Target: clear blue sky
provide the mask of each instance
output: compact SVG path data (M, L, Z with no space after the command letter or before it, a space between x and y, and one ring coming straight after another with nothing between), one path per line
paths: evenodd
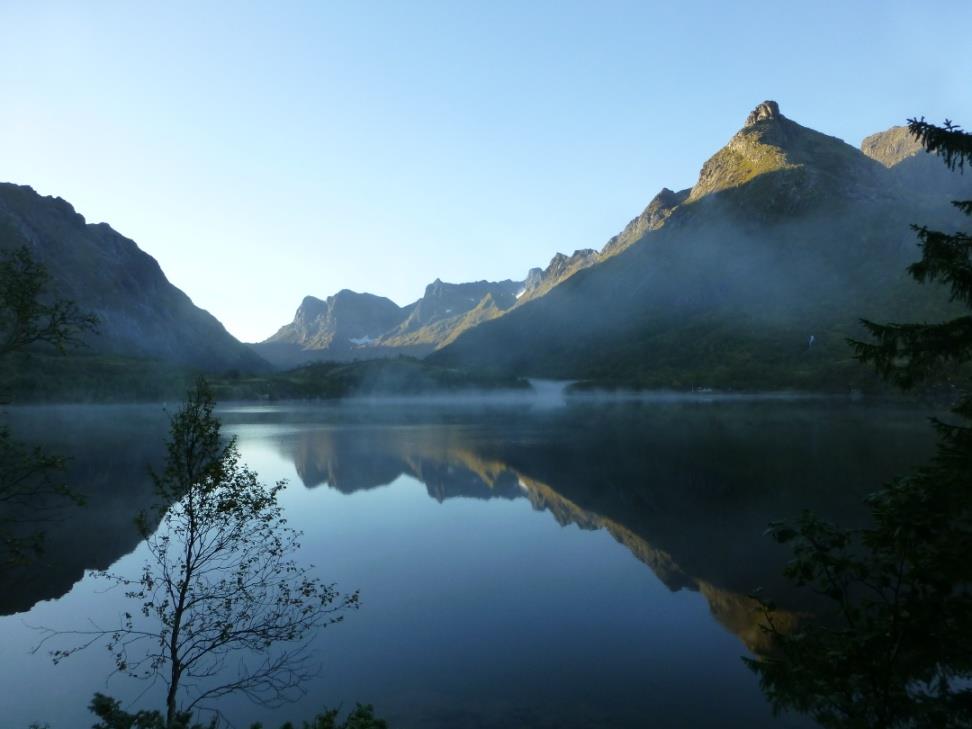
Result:
M170 279L244 340L263 339L288 320L304 294L324 297L344 287L386 295L402 305L419 297L428 281L517 278L558 252L603 245L662 188L692 186L702 163L740 127L748 111L765 97L779 100L784 115L857 145L864 136L919 114L972 125L972 60L965 32L972 24L972 2L587 2L191 2L39 2L0 0L0 89L0 178L66 198L91 222L106 221L158 259Z

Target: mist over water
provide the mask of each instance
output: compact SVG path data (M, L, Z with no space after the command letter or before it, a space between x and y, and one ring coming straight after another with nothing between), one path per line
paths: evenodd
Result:
M541 381L516 396L362 401L317 405L230 404L218 409L227 435L238 437L242 457L266 482L288 479L283 504L291 524L304 532L302 558L343 589L361 589L363 608L321 634L314 645L322 670L297 705L258 710L242 699L227 699L219 708L239 726L309 716L326 706L371 702L395 729L465 727L801 726L789 717L775 722L741 656L760 648L760 633L747 593L762 585L790 612L808 607L779 574L788 556L762 535L767 522L808 508L851 523L863 516L860 496L927 455L932 437L914 410L835 399L669 393L633 398L565 394L566 383ZM89 504L60 514L40 568L3 575L0 627L0 671L10 679L4 707L12 727L46 720L54 729L89 725L86 705L94 691L105 691L131 702L146 686L109 676L111 658L95 648L54 667L44 655L27 655L36 637L28 626L78 627L90 620L105 625L130 606L119 591L103 592L82 570L108 567L133 574L143 557L131 519L152 497L147 467L160 462L167 415L160 407L16 408L8 414L20 433L71 458L67 478L87 495ZM143 706L159 702L155 687L142 696ZM52 687L59 699L52 703L36 686Z

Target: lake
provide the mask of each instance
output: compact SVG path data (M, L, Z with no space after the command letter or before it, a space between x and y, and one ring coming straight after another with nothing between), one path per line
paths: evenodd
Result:
M343 590L361 590L362 608L320 634L313 645L322 667L299 702L276 709L255 707L242 698L224 699L218 708L236 725L307 718L324 707L372 703L393 729L423 728L717 726L721 727L808 726L800 716L773 718L753 675L740 660L765 644L751 591L760 587L794 617L813 606L780 576L788 554L763 534L768 522L811 508L845 523L861 522L862 496L931 453L932 435L921 409L829 399L665 397L628 400L389 401L318 405L233 405L220 408L225 433L236 436L243 459L266 482L289 481L282 499L290 524L304 533L300 558ZM19 437L71 458L65 480L87 500L82 507L56 506L42 519L47 545L38 565L0 573L0 695L5 727L46 721L54 729L91 726L86 706L96 690L142 706L162 707L161 690L115 675L107 650L94 646L55 666L43 651L31 655L41 625L59 630L112 625L131 604L122 593L87 575L93 568L135 574L145 557L132 519L153 501L149 468L161 463L168 416L162 406L67 406L8 409L5 418Z

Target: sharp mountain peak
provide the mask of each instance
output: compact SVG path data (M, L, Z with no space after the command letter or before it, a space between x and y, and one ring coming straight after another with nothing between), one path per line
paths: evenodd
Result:
M758 105L748 116L745 123L746 128L762 121L771 120L775 120L784 118L780 111L778 102L771 100L766 100Z

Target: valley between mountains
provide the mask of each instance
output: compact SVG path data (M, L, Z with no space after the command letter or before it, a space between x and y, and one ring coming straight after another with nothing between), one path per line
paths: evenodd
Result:
M607 387L823 390L839 392L875 386L876 379L853 361L845 339L859 335L862 316L926 322L949 314L951 305L940 289L914 284L904 269L918 254L911 223L952 228L949 200L968 195L972 182L935 161L900 126L868 136L858 148L787 118L773 100L757 105L725 146L706 160L692 189L659 191L639 214L600 247L555 254L545 267L536 267L507 280L448 283L435 278L418 300L402 307L379 294L344 290L318 297L311 292L293 292L300 303L292 320L262 342L242 343L168 280L158 262L105 223L91 225L63 199L40 196L27 186L0 183L0 250L25 249L49 271L48 295L67 298L99 318L98 332L87 336L83 348L64 357L42 349L21 354L8 364L13 400L108 396L143 399L174 393L199 372L209 374L234 396L331 397L372 390L413 392L446 388L524 386L524 378L570 379Z

